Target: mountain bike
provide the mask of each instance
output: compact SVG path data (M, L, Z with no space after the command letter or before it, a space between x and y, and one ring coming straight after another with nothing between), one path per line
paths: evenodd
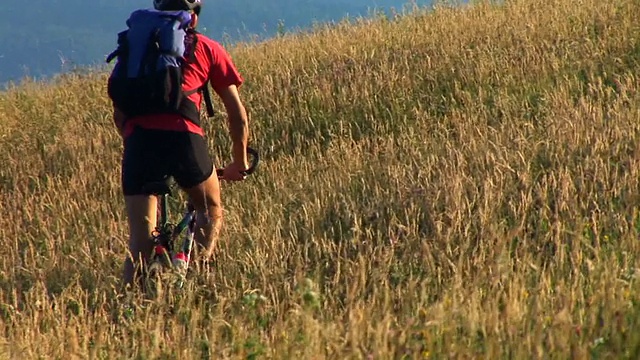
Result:
M181 220L176 225L169 221L168 199L172 194L172 190L176 185L172 178L168 176L161 181L149 183L144 186L146 194L158 196L158 214L156 226L152 236L154 244L152 256L148 266L145 283L150 286L149 290L156 291L158 287L163 285L165 270L170 270L168 274L173 275L175 288L180 289L184 286L193 248L195 230L196 226L196 211L190 200L186 202L184 214ZM250 175L256 171L259 160L259 154L255 149L248 147L247 154L251 157L250 168L245 171L245 175ZM223 169L216 169L217 177L223 180ZM184 232L183 240L181 246L177 247L177 241Z

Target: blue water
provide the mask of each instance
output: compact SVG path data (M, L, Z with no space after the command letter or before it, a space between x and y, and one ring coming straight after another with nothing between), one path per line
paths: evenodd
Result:
M60 4L71 3L75 0L45 0L31 14L31 24L13 23L18 18L10 16L11 9L0 16L0 35L7 34L8 27L12 27L11 36L0 39L4 49L0 49L0 87L11 81L16 82L26 77L40 80L71 71L87 71L104 66L105 56L114 49L117 32L124 29L124 23L130 12L137 8L149 6L150 0L93 0L91 7L99 8L89 16L72 6L61 12L55 10ZM217 4L212 0L208 0L200 19L199 30L228 46L238 41L263 40L280 33L306 30L316 23L325 23L350 18L371 16L374 8L378 12L390 13L392 8L401 13L403 6L412 7L406 0L364 0L359 3L370 1L370 7L360 6L356 12L350 0L307 1L305 6L313 7L316 13L301 14L295 6L274 7L283 0L272 2L255 2L257 9L245 9L234 3L226 3L224 12L211 8L211 4ZM269 13L278 14L278 18L266 18L259 7L269 8ZM427 6L431 0L419 0L413 2L420 7ZM48 13L61 13L64 17L55 19L47 18ZM303 0L289 1L293 4L305 4Z

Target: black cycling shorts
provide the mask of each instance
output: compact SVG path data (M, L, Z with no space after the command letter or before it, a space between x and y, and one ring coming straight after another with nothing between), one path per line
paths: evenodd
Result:
M201 183L210 177L214 169L205 138L197 134L186 132L146 129L137 127L124 141L124 149L122 161L122 186L124 195L139 195L144 194L143 187L146 183L162 181L166 176L173 176L178 185L184 188L190 188Z

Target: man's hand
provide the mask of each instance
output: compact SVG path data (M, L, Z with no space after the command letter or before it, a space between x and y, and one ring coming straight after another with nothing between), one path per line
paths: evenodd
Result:
M227 181L241 181L246 179L246 170L248 170L248 166L246 163L244 164L235 161L225 167L223 171L223 179Z

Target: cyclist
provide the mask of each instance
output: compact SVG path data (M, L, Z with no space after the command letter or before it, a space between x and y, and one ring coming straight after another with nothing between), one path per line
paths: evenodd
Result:
M124 261L123 280L125 287L133 285L140 274L137 270L139 265L144 266L153 248L151 233L155 229L157 206L156 197L145 195L142 188L148 182L161 181L165 174L173 176L179 186L187 193L197 212L196 248L199 262L208 262L212 256L222 221L222 214L220 188L211 158L208 153L207 142L202 128L183 117L175 114L147 115L129 117L114 105L114 122L124 140L121 178L130 234L129 245L130 256ZM228 117L230 134L232 141L232 162L224 168L224 179L228 181L240 181L245 179L244 171L248 169L246 149L248 140L248 117L237 90L244 81L229 55L219 43L201 34L197 34L195 58L184 67L183 90L199 88L208 80L224 105ZM155 10L188 10L191 14L191 27L196 28L202 5L201 0L153 0ZM200 108L202 96L199 91L187 96Z

